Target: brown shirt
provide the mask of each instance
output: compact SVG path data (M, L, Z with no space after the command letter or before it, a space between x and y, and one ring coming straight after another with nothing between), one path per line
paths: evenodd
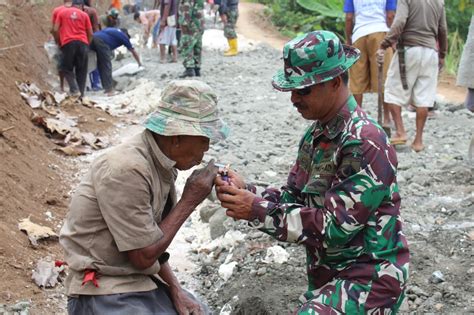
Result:
M444 4L444 0L398 0L397 9L394 21L388 34L381 44L381 47L385 49L397 43L400 35L404 46L419 46L431 48L438 50L441 58L445 57L447 50L447 29L445 9Z
M122 144L111 149L93 162L91 168L79 185L71 201L70 208L60 235L60 242L65 251L65 259L69 266L69 274L65 283L66 295L101 295L154 290L156 286L147 275L156 274L161 269L158 261L146 270L140 270L134 267L129 260L126 251L146 247L158 241L164 235L157 224L161 221L167 198L171 198L171 206L176 205L176 195L174 183L177 173L173 167L175 163L162 153L154 140L150 131L146 130ZM85 269L97 270L99 287L95 287L91 282L82 285Z

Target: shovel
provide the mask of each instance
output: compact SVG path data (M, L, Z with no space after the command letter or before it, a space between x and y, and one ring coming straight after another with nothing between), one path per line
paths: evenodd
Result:
M378 64L378 83L377 87L378 91L378 120L377 118L378 123L383 129L389 139L391 136L391 130L389 126L383 126L383 62L382 64Z

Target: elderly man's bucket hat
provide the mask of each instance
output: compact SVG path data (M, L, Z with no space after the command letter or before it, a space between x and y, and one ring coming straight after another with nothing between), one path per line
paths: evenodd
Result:
M196 80L176 80L169 83L165 88L162 93L158 108L148 117L145 123L145 128L160 135L169 136L181 135L202 136L206 137L215 142L225 139L229 133L229 127L218 117L217 102L217 97L213 90L206 83Z
M295 38L286 43L283 49L284 69L278 71L272 80L273 87L281 91L289 91L303 88L328 81L340 75L348 70L360 57L360 52L358 49L348 46L342 44L339 39L334 33L327 31L314 31Z

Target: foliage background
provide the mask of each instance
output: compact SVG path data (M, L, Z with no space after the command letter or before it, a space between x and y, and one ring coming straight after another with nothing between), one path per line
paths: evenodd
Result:
M292 38L298 34L321 29L331 30L344 40L344 14L342 9L344 0L256 0L259 2L267 5L266 14L270 16L274 24L285 35ZM445 4L448 27L449 50L446 59L446 71L451 74L455 74L466 38L471 17L473 13L474 5L472 0L445 0Z

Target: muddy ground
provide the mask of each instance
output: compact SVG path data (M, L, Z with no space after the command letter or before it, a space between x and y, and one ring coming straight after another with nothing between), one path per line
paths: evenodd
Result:
M54 87L55 78L47 75L47 61L43 51L33 46L41 46L46 37L47 29L43 20L49 17L49 7L27 5L22 1L13 1L18 8L13 15L19 25L26 24L24 13L41 12L36 23L41 26L35 42L26 50L0 54L3 103L0 114L0 128L16 127L0 139L1 175L0 214L2 218L0 234L0 256L2 278L0 302L10 306L24 300L32 314L64 313L66 302L61 284L54 289L38 289L30 280L31 272L37 259L49 255L56 259L62 259L60 248L55 241L42 243L39 249L31 249L26 236L17 230L18 220L32 214L32 220L59 230L69 199L69 194L94 156L78 158L65 157L53 151L55 145L45 137L44 132L29 122L31 110L22 102L14 85L14 80L32 80L45 89ZM474 130L474 115L457 104L445 101L440 103L434 117L428 121L426 128L426 151L416 154L407 147L398 147L399 181L403 200L401 209L412 257L407 307L412 311L442 313L474 313L473 289L474 193L473 162L467 160L468 145ZM268 236L247 227L245 223L226 220L216 202L206 201L197 214L185 224L181 245L187 254L174 261L182 283L201 296L217 314L286 314L294 309L306 286L304 249L298 246L273 241ZM263 43L242 40L243 53L231 58L222 57L223 39L216 30L207 33L201 79L217 90L222 117L231 125L232 132L228 140L211 147L206 157L229 163L261 189L269 185L281 187L295 158L299 138L308 124L291 105L288 94L272 90L270 80L275 71L282 67L281 52ZM139 75L117 78L123 93L109 100L125 110L117 117L113 117L98 109L70 108L71 114L81 117L83 127L97 134L108 135L113 143L119 143L126 137L140 130L137 125L156 102L161 88L184 70L180 64L159 64L157 50L139 48L145 68ZM289 260L279 264L266 257L269 249L276 245L289 254ZM376 95L366 97L363 107L376 116ZM12 32L15 36L1 43L3 47L16 44L26 29ZM404 117L411 138L414 130L414 114L406 111ZM125 58L114 63L114 69L134 61L125 53ZM104 102L102 93L88 93L91 98ZM140 30L129 20L124 20L136 34ZM45 211L53 212L54 219L49 221ZM442 279L432 276L435 271L441 271ZM27 62L34 53L37 62ZM215 28L211 19L207 28Z

